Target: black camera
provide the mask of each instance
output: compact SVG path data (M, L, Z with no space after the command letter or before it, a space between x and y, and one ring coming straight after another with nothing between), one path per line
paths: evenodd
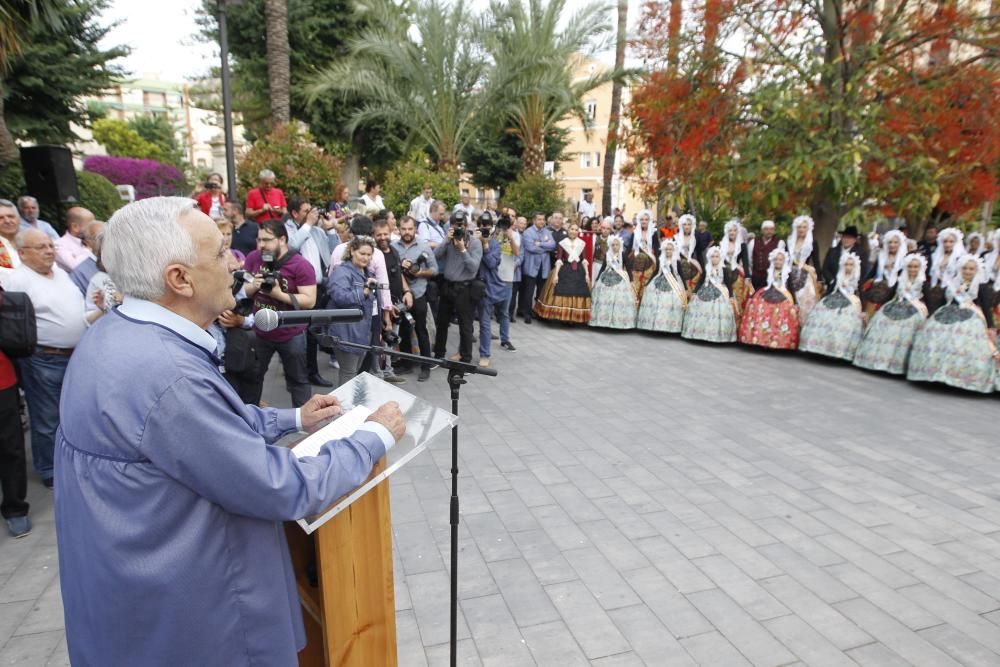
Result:
M454 226L454 231L452 237L454 241L464 240L466 231L464 222L460 225Z
M253 313L254 304L254 300L250 298L238 299L235 306L232 310L234 313L243 317L247 317Z
M389 329L384 329L382 332L382 337L385 344L391 346L398 345L400 341L400 336Z
M504 232L512 227L513 223L512 219L507 215L502 215L497 221L496 226L497 230Z
M393 306L398 311L400 318L405 318L411 327L415 327L415 320L407 307L403 301L401 300L394 302Z
M212 190L216 189L220 189L221 185L217 183L209 181L208 181L204 183L204 188Z
M262 284L259 290L266 294L270 294L275 286L279 286L282 291L288 291L287 282L274 267L275 263L275 258L273 253L262 253L262 264L261 268Z
M415 279L417 274L422 268L427 266L428 260L428 256L426 252L422 252L414 262L413 260L408 268L403 269L403 272L409 280Z

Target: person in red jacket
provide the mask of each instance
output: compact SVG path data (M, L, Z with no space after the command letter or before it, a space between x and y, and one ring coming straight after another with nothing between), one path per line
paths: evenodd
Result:
M259 187L249 191L246 202L246 217L253 220L260 224L268 220L281 220L287 211L287 205L285 197L282 191L275 187L276 177L273 171L264 168L259 174Z
M25 446L19 407L19 398L17 380L13 362L0 350L0 489L2 493L0 512L5 520L10 534L16 538L24 537L31 532L32 526L28 516L29 505L26 501L27 489L27 480Z
M201 191L195 193L194 197L203 213L216 220L224 217L224 205L226 201L226 197L223 191L223 178L221 174L217 173L212 173L207 178Z

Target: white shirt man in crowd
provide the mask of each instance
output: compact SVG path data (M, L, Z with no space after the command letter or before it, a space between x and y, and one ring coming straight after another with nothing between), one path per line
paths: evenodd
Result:
M593 193L588 191L584 195L584 199L578 203L578 216L590 218L596 215L596 207L593 201Z
M71 272L91 254L89 249L85 246L83 241L87 227L96 219L93 213L84 207L71 207L66 214L66 233L55 242L56 262L67 273Z
M432 197L433 191L431 184L424 183L422 190L422 194L411 201L408 214L419 222L429 219L431 206L434 201Z
M432 249L435 249L444 242L446 235L446 229L445 225L447 218L447 214L445 204L439 200L435 200L431 205L427 218L418 224L418 240L428 243Z
M18 232L17 243L22 263L15 271L0 278L6 291L27 293L34 307L37 329L37 346L35 354L18 360L22 383L29 410L31 425L31 445L34 468L46 486L52 488L54 438L59 422L59 402L64 374L72 353L87 327L84 298L65 272L55 264L54 241L42 230L32 228Z
M44 220L38 219L39 209L37 199L31 196L26 195L18 198L18 208L20 215L20 230L34 229L38 229L44 232L54 241L58 239L59 235L51 224Z
M471 202L470 194L464 193L460 197L460 202L454 206L453 212L463 212L467 215L467 220L472 221L475 216L475 209Z

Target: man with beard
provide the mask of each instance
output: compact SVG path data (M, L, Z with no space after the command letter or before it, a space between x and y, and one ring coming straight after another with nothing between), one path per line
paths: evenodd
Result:
M405 216L399 224L400 240L391 244L400 259L400 269L407 279L412 298L410 313L413 318L413 325L404 317L400 323L400 351L412 352L412 334L416 334L420 354L428 358L431 354L431 346L427 326L428 305L426 292L429 280L437 276L438 266L434 252L429 243L417 239L417 225L413 217ZM430 365L423 365L418 376L418 382L426 381L430 375ZM401 361L396 364L399 374L411 372L410 364Z
M384 256L388 277L388 282L390 294L393 305L391 310L393 322L398 322L401 314L396 304L402 304L408 311L413 305L413 297L411 289L402 270L400 254L390 245L391 237L388 219L380 218L373 221L373 235L377 248ZM395 384L405 383L405 379L398 377L395 373L391 356L385 355L382 377L385 381ZM394 334L387 326L383 331ZM382 336L387 339L393 336ZM397 324L391 324L394 329Z

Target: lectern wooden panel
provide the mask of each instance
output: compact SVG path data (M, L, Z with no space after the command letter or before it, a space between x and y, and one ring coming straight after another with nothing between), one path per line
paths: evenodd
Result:
M308 641L306 648L299 655L299 664L304 667L393 667L397 665L393 570L388 479L383 481L309 536L295 523L286 523L285 527L302 603ZM384 457L373 469L373 477L384 471L386 464Z

